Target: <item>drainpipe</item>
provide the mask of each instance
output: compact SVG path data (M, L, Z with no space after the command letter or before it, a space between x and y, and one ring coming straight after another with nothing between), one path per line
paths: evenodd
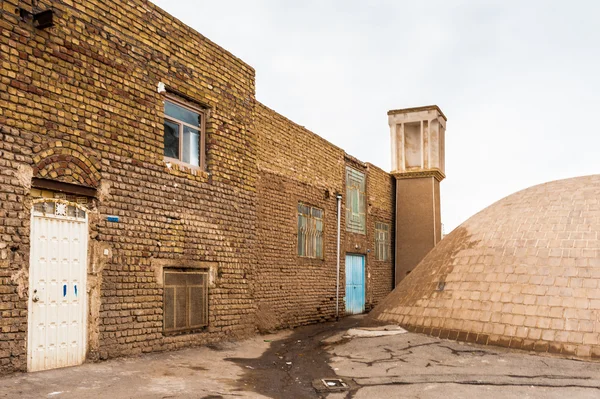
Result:
M336 197L337 199L337 263L336 286L336 319L339 319L339 297L340 275L340 239L341 217L341 205L342 195L338 193Z

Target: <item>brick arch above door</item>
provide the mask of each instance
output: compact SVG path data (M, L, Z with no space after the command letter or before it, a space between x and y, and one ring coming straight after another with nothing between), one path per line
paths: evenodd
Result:
M48 144L45 150L41 151L33 157L34 164L33 171L33 177L45 179L51 179L66 183L81 185L93 188L98 188L101 178L100 169L101 165L99 159L95 154L91 154L76 144L67 142L55 141Z

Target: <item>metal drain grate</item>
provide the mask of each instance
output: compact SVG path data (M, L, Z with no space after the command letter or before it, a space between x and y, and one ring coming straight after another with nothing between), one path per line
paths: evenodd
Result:
M349 391L358 387L354 384L352 380L346 381L342 379L334 378L325 378L321 379L313 379L312 384L313 388L319 393L324 394L334 392Z
M327 390L334 391L341 391L350 389L349 385L345 383L342 379L321 379L322 382Z

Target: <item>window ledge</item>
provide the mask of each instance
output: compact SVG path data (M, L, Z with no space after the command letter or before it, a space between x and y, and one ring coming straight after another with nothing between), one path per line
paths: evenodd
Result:
M163 162L169 174L176 176L183 177L191 178L191 179L203 182L208 180L209 176L209 173L200 167L194 166L190 164L187 164L178 160L169 158L164 158Z
M210 326L208 325L206 326L200 327L192 329L187 330L171 331L163 331L162 334L164 337L183 336L183 335L187 336L197 334L205 334L209 332L210 332Z
M346 230L347 233L359 235L365 236L366 234L366 232L364 231Z
M325 263L325 259L323 258L315 258L307 257L297 256L298 262L302 264L321 264Z
M199 261L176 259L170 259L152 258L151 263L151 267L154 272L157 284L161 286L164 284L163 278L164 268L190 269L190 271L199 270L207 270L209 274L208 288L211 289L217 286L218 262Z

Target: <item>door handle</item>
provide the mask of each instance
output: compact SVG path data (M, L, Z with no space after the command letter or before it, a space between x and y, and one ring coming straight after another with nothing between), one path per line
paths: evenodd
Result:
M34 303L39 301L39 297L37 295L37 289L35 289L33 293L32 302L34 302Z

